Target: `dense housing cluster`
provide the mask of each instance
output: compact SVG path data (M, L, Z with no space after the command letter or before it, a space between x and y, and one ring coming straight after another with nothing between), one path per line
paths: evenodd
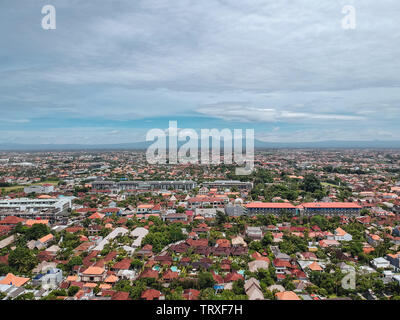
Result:
M258 150L255 155L255 170L249 176L236 176L234 165L147 164L144 152L134 151L108 152L104 151L44 152L4 152L0 156L0 299L36 300L43 299L81 300L246 299L255 300L400 299L400 152L396 150L280 150ZM354 276L354 287L344 286L342 282L349 275Z

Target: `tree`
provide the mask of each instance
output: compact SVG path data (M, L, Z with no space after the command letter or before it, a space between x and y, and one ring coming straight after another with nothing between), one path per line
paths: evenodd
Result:
M9 254L8 262L9 260L9 265L17 270L22 273L25 273L29 271L34 268L37 263L37 260L35 254L30 249L21 247L18 247L13 251Z
M233 291L236 295L240 295L245 294L244 284L244 280L243 279L239 279L239 280L233 282L232 289Z
M200 272L198 275L198 285L200 289L203 289L213 287L213 286L215 282L210 272Z
M139 269L143 266L143 262L142 261L138 259L134 259L131 263L131 267L134 269Z
M33 240L39 239L46 235L50 233L50 229L44 224L38 223L39 224L35 224L31 227L27 229L25 234L27 239L30 240L35 239Z
M69 286L68 293L67 291L69 297L75 296L75 294L81 289L77 286L71 286L70 288Z
M179 286L180 287L176 287L173 292L170 292L170 293L166 295L166 299L169 300L184 300L182 295L183 293L183 288Z
M72 258L68 261L68 262L66 266L67 266L68 270L72 270L74 266L78 265L82 265L83 263L83 261L81 257L80 256L76 256Z
M199 297L200 300L215 300L215 291L211 288L206 288L202 290L201 291Z
M228 218L227 219L227 215L220 211L217 211L216 216L216 221L218 225L221 225L227 222Z
M322 186L319 179L314 175L312 174L307 174L306 176L305 174L303 185L302 187L304 191L313 193L318 190L322 190Z
M265 246L271 245L273 242L273 237L271 233L272 232L267 232L264 236L261 241L262 245Z
M184 213L185 212L185 208L181 206L180 206L176 209L176 213Z

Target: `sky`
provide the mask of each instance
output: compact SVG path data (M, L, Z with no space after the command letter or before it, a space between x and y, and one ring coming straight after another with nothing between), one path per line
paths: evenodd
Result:
M144 141L148 130L155 128L166 129L170 121L177 120L179 128L254 129L256 139L271 142L303 142L333 140L400 140L400 0L209 0L114 0L107 1L83 0L0 0L0 144L87 144L124 143ZM56 30L42 29L42 6L51 4L56 8ZM343 8L348 4L356 9L356 29L342 28Z

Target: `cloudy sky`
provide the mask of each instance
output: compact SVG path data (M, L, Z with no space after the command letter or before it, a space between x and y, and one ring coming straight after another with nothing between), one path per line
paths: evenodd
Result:
M336 140L400 140L400 0L208 0L112 0L108 1L82 0L0 0L0 143L118 143L144 141L147 131L152 128L168 128L168 120L177 120L179 128L254 128L256 137L262 141L281 142ZM48 3L56 7L56 30L42 30L42 7ZM356 8L356 29L350 30L342 29L342 9L347 4Z

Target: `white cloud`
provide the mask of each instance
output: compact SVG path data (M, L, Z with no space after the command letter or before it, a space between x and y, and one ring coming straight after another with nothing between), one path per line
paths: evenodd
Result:
M238 105L228 105L225 104L221 105L217 105L200 108L196 111L205 115L222 119L229 121L248 122L276 122L280 121L291 122L317 120L319 120L353 121L364 120L364 117L354 115L332 114L311 113L305 112L296 112L285 110L278 110L274 108L270 108L250 107Z

